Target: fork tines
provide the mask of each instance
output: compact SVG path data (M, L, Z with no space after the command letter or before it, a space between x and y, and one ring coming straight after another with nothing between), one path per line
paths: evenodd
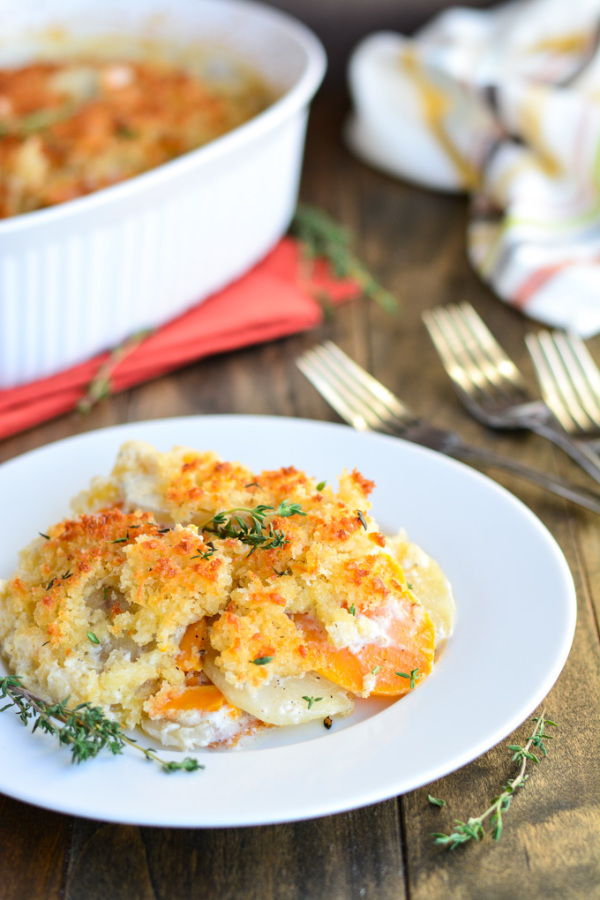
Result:
M298 367L330 405L337 411L341 418L358 430L380 430L395 433L406 428L414 421L415 417L397 397L351 359L334 342L328 341L304 353L297 361Z
M527 335L525 340L534 364L541 391L545 401L566 431L575 434L594 434L600 431L600 372L583 341L579 337L560 331L544 331Z
M493 395L500 401L526 402L530 399L525 380L515 365L492 335L469 302L438 307L423 314L423 319L444 366L455 385L466 396L462 398L477 401L485 400L489 404Z

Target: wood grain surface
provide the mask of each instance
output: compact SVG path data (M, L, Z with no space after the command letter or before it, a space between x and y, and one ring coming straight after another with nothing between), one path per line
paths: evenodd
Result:
M560 725L548 755L513 802L500 843L489 840L450 852L433 844L430 832L450 829L453 819L478 814L515 772L505 742L464 768L425 788L367 808L312 821L243 829L184 830L113 825L55 814L0 796L0 900L189 900L193 898L267 900L378 898L385 900L486 900L598 898L600 881L600 724L599 709L600 519L504 475L493 476L527 504L556 537L571 567L577 588L579 615L575 642L567 664L546 701L547 714ZM346 97L330 90L315 102L308 138L301 199L324 208L355 233L355 248L381 282L400 298L401 312L393 318L365 299L347 304L316 331L204 360L178 372L102 402L86 418L73 413L0 443L0 461L62 437L117 423L183 414L250 413L337 420L294 365L294 357L320 339L332 338L422 414L458 430L471 441L585 482L568 460L532 434L490 433L470 419L456 400L420 320L421 311L436 304L465 299L473 303L528 375L533 375L521 337L530 324L491 295L474 274L465 257L466 200L423 191L370 170L346 153L341 139ZM505 654L473 677L492 681L520 676L511 669L511 630L520 626L507 621ZM525 722L511 740L521 744L531 731ZM427 793L447 799L443 810L428 803ZM600 339L589 345L600 360ZM531 633L531 654L535 656L537 635Z

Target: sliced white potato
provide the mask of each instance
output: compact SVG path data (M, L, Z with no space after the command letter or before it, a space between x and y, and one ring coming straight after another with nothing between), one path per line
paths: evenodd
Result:
M329 716L345 716L351 714L354 708L354 702L345 690L327 679L314 673L308 673L300 677L275 677L267 684L252 692L245 688L231 685L214 662L214 655L208 654L204 657L203 664L205 672L232 705L249 713L264 722L279 726L294 725Z
M253 730L253 725L258 725L252 716L232 710L228 705L210 712L187 711L179 716L182 721L166 719L152 719L146 716L142 719L141 726L146 733L159 741L163 746L185 751L205 747L213 744L235 742L237 738Z
M157 489L155 484L151 477L126 472L122 477L120 483L120 492L125 510L140 510L144 512L150 512L157 522L164 522L169 518L164 509L164 498Z
M413 592L429 615L434 625L436 647L452 634L455 615L455 603L450 582L437 562L417 545L408 541L405 534L402 532L395 537L388 539L388 543L404 570L407 580Z

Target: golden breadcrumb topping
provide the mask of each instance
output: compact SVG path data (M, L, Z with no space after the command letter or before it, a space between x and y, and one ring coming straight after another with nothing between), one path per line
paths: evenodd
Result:
M122 447L110 478L98 478L73 502L80 515L55 525L23 551L17 573L0 588L0 642L12 667L30 687L57 702L69 694L73 701L98 703L128 726L150 721L193 729L201 721L226 722L230 731L240 708L260 709L265 721L281 722L281 709L269 719L269 711L286 689L301 685L292 713L298 721L298 703L312 712L311 697L302 694L302 679L317 677L317 685L331 686L332 711L347 710L347 696L403 695L429 673L434 659L434 625L405 578L404 570L369 512L373 483L355 471L341 473L337 490L290 466L255 474L238 462L224 462L215 454L178 447L162 454L143 442L128 442ZM247 716L239 727L249 729Z
M232 70L228 78L225 64L221 65L221 77L212 79L163 60L105 60L86 57L58 62L38 62L12 68L0 68L0 218L59 204L128 179L208 143L256 115L271 103L273 98L255 74Z

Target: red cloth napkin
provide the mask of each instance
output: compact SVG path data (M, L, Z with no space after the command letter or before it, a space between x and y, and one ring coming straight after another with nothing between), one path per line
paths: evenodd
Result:
M122 391L134 385L157 377L206 356L278 338L315 327L322 321L322 307L317 298L322 294L335 303L357 296L359 288L353 281L334 279L322 261L308 271L300 244L289 238L283 238L271 253L243 277L167 324L140 342L112 353L106 352L57 374L28 384L0 391L0 438L4 438L76 408L86 395L91 382L101 373L109 377L111 394Z

